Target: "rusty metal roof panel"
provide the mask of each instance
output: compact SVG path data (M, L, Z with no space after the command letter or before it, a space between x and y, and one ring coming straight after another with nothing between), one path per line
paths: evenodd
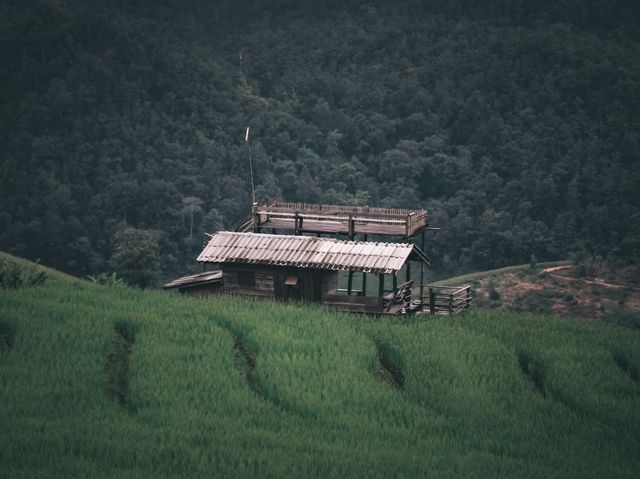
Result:
M182 277L168 283L163 286L164 289L181 288L197 286L207 284L222 282L222 271L218 270L219 271L211 271Z
M196 260L202 262L225 263L238 262L260 264L270 264L284 266L309 267L323 269L360 271L376 273L392 273L400 270L415 247L408 243L383 243L348 241L341 241L336 239L305 236L275 235L253 233L219 232L214 235Z

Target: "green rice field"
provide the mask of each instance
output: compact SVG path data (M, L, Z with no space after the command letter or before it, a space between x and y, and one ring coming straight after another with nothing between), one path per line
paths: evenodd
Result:
M541 316L474 311L459 317L378 318L334 313L315 306L246 301L227 297L199 300L68 280L51 272L43 285L0 290L0 478L59 477L297 477L638 477L640 473L640 331L611 325Z

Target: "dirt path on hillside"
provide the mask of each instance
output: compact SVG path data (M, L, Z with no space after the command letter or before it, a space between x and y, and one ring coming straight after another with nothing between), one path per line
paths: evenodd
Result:
M561 266L557 266L548 268L542 270L543 273L549 273L553 272L567 269L571 268L571 265L565 265Z
M547 273L554 278L566 281L575 281L582 280L586 284L600 286L607 288L618 289L628 289L636 292L640 292L640 288L638 288L629 284L613 282L608 282L601 278L594 278L593 280L589 280L578 278L574 278L552 273L562 270L570 269L573 266L567 265L563 266L558 266L544 269L542 272Z

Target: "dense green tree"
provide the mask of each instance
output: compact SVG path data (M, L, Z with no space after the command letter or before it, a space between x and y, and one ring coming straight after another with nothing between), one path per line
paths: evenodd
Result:
M289 200L431 208L433 225L445 228L428 239L438 274L520 262L593 254L629 260L639 257L640 165L640 38L637 33L640 8L631 0L486 1L316 2L192 1L187 8L176 0L119 2L12 0L0 3L0 107L0 247L83 276L107 270L115 233L126 226L156 231L164 279L188 270L204 232L233 227L248 214L251 198L247 145L243 141L244 127L250 125L257 200L279 196Z
M139 287L144 289L155 285L159 275L160 267L159 244L150 231L127 228L117 232L114 236L114 249L111 261L116 272L130 285Z

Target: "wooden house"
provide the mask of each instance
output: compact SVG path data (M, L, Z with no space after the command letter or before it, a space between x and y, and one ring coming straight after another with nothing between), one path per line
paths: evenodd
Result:
M409 263L414 262L429 265L428 257L414 244L349 241L321 237L254 233L219 232L214 234L197 259L201 263L218 265L222 272L222 292L245 296L317 302L343 310L377 313L394 312L396 305L387 304L394 298L385 298L385 276L391 276L391 284L397 285L399 272L410 271ZM341 290L338 286L338 273L346 271L349 278L347 289ZM359 278L360 289L353 288L353 278L357 274ZM368 284L375 283L375 288L367 288L368 277L373 277Z
M425 285L424 273L430 262L424 251L425 231L429 229L427 210L294 203L274 201L266 203L253 203L251 215L233 232L220 232L210 235L197 259L205 268L215 265L219 270L181 278L165 285L165 289L178 291L188 295L202 297L222 292L247 297L298 300L320 303L336 309L359 312L395 314L408 312L438 314L456 314L469 308L471 303L471 287L437 287ZM381 236L394 237L401 242L373 242L366 239ZM420 239L421 248L412 242L417 235Z

